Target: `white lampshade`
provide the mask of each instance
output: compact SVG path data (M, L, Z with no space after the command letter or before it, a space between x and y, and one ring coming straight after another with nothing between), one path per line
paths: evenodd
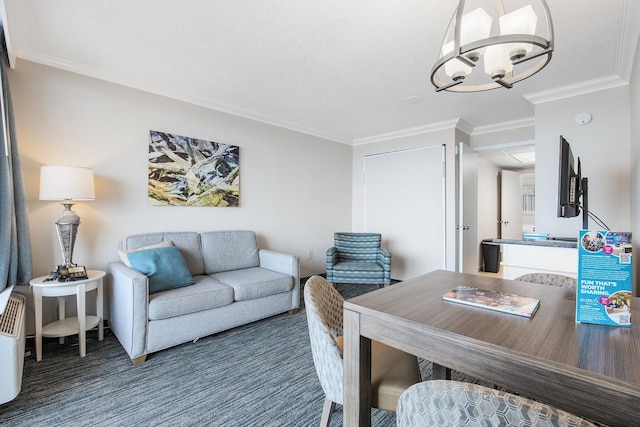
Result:
M484 66L485 72L491 76L499 75L501 79L513 71L513 64L509 58L510 45L493 45L486 48L484 59Z
M66 166L41 166L39 200L95 200L94 178L93 170L89 168Z
M454 75L458 76L460 75L465 76L472 71L472 67L464 63L456 58L453 59L445 63L444 68L445 68L445 72L448 76L453 77ZM442 46L442 52L441 56L444 56L448 54L453 51L454 46L454 42L452 41Z
M491 16L482 8L477 8L463 15L461 23L461 29L460 40L462 46L472 42L486 38L489 36L491 28L492 20Z
M537 17L531 5L526 6L518 9L499 18L500 31L501 35L516 34L521 34L534 35L536 31ZM515 53L520 52L521 55L531 52L533 48L533 44L522 43L520 44L514 44L510 45L511 51L508 56L514 56L511 52Z
M491 28L492 19L483 8L477 8L476 9L463 15L460 28L460 45L462 46L487 37L489 36ZM445 73L452 77L464 77L472 71L472 67L455 58L445 63ZM454 41L452 40L442 45L441 56L445 56L454 50ZM484 52L484 48L473 52L467 53L468 56L477 58Z

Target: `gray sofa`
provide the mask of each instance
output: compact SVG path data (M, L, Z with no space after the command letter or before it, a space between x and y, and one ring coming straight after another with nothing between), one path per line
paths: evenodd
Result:
M110 275L107 290L110 306L110 323L111 329L135 364L144 363L148 354L225 330L288 311L294 313L300 305L299 257L258 248L255 232L249 231L215 231L206 233L185 232L148 233L129 236L121 244L121 251L130 251L170 241L178 248L195 283L191 285L149 294L149 281L148 276L120 262L110 262L108 268Z

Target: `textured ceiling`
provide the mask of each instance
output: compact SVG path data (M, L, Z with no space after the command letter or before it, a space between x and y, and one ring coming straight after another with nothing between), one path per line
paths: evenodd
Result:
M525 97L552 96L558 90L565 94L591 87L623 84L628 81L640 24L639 2L635 0L549 0L555 31L555 50L550 64L543 71L509 89L500 89L479 93L436 93L428 78L447 26L458 2L454 0L324 0L316 2L296 0L135 0L3 0L9 54L14 65L21 58L270 123L349 144L368 142L389 134L405 134L459 118L472 132L495 125L532 120L534 107ZM405 99L418 96L424 101L412 104Z

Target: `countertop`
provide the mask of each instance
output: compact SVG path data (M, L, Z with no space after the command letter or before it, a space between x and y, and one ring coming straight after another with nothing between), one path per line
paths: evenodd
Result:
M492 242L496 243L505 244L510 244L525 245L534 246L549 247L572 248L577 248L577 242L570 242L559 240L526 240L504 239L492 239Z

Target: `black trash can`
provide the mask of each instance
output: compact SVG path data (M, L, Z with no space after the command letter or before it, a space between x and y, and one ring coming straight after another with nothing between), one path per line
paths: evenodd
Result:
M500 244L492 242L492 239L487 239L482 241L482 249L483 257L484 271L487 272L498 273L499 271Z

